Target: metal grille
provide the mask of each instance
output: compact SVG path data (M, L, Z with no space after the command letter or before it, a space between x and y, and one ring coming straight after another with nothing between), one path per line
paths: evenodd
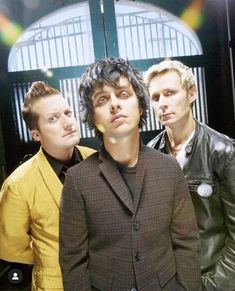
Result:
M197 88L198 92L198 97L195 102L193 109L193 114L195 118L204 123L208 123L208 119L206 97L205 78L204 68L200 67L196 68L193 68L192 71L196 79Z
M11 93L13 97L14 95L14 99L12 103L13 107L14 119L16 131L19 136L21 141L25 142L32 141L32 138L30 132L27 128L24 121L23 120L21 115L21 111L23 106L24 98L31 85L31 83L14 83L12 84L11 85Z
M82 122L83 118L81 102L80 98L77 93L78 91L78 85L79 79L65 79L60 81L60 90L62 94L68 101L69 105L70 105L79 124L80 132L82 138L86 138L93 137L95 136L94 131L88 129L88 127Z
M93 43L91 31L91 26L89 14L88 4L82 8L80 3L76 10L71 8L71 13L63 14L58 12L56 17L51 17L51 23L47 20L42 21L32 27L27 29L20 39L15 44L11 51L9 59L9 72L21 71L37 69L63 67L83 65L91 63L94 61ZM77 16L72 17L75 13ZM48 17L50 20L50 15Z
M52 15L49 15L27 30L15 45L12 50L9 59L9 71L20 71L38 69L72 66L79 66L88 64L94 62L93 44L89 11L88 2L82 2L60 10ZM166 11L156 6L139 2L119 0L115 3L115 7L118 41L119 55L130 60L169 58L169 57L188 56L198 55L202 54L201 46L196 34L179 19ZM79 75L72 78L59 78L60 89L63 95L67 98L70 105L75 114L80 126L81 137L86 138L93 137L94 133L89 130L82 122L80 101L77 95ZM23 103L23 98L31 83L19 82L13 83L12 88L13 104L14 108L16 128L22 142L27 142L31 140L30 135L21 117L21 110ZM191 69L196 77L199 95L193 110L194 116L201 121L207 123L206 90L205 91L204 69L201 67ZM142 131L157 130L162 128L160 124L156 120L152 108L149 106L149 116L145 125L143 126Z
M116 3L115 7L116 13L116 20L118 35L119 56L125 57L131 60L155 58L165 58L181 56L189 56L202 54L201 46L197 36L193 31L177 18L173 15L164 10L152 5L147 5L139 4L136 2L130 5L130 1L121 1Z
M63 96L67 99L70 106L79 124L80 132L82 138L89 138L95 136L94 131L91 131L83 121L81 101L77 93L78 91L79 78L72 78L70 79L66 79L60 80L60 90ZM23 99L31 85L30 83L16 83L12 85L12 95L15 96L14 107L14 112L16 127L21 140L24 142L27 142L32 140L30 133L27 129L23 120L21 116L21 111L23 104ZM190 68L195 76L198 89L198 97L194 105L193 110L193 115L199 120L204 123L207 123L208 119L207 112L207 107L205 99L206 93L205 87L201 85L204 84L204 69L201 67L197 68ZM152 108L149 102L148 117L145 126L144 124L140 131L149 131L162 129L162 125L156 119Z

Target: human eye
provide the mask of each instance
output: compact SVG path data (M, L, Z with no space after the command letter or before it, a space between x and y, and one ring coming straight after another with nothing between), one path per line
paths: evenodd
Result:
M127 91L122 91L119 93L119 97L122 99L127 99L130 95L131 94Z
M159 96L161 95L155 94L154 94L151 99L153 102L158 102L159 100Z
M48 117L48 121L49 123L53 123L57 121L58 117L55 115L50 116Z
M65 115L69 117L71 117L73 114L71 110L66 110Z
M174 90L166 90L164 94L166 96L171 96L175 94L177 92Z
M108 98L107 96L101 95L103 96L99 96L96 101L96 105L98 106L102 106L103 105L107 102Z

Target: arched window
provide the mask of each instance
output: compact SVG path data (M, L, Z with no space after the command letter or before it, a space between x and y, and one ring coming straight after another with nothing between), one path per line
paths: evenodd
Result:
M28 142L31 138L22 120L20 112L23 102L23 98L32 82L32 78L27 79L28 71L37 70L41 73L35 74L35 80L47 80L50 84L50 77L55 81L62 93L68 100L80 124L81 138L88 138L94 136L80 120L80 104L77 98L78 80L86 65L91 63L100 56L118 55L138 64L138 68L144 72L149 61L156 62L164 58L185 57L192 57L202 55L202 48L196 33L179 18L173 14L155 5L147 3L147 1L138 2L125 0L113 1L112 11L108 11L105 5L112 2L107 1L86 1L65 7L45 16L25 30L12 49L9 58L9 72L22 72L11 83L12 93L14 101L14 109L16 125L21 141ZM194 114L201 122L207 122L207 114L205 84L203 67L194 66L192 70L196 77L199 90L199 95L194 109ZM161 129L161 125L156 121L152 109L149 107L149 117L142 131ZM96 44L97 36L104 44L104 50L97 54ZM116 36L117 43L113 43L106 31ZM112 52L105 48L115 48ZM110 17L111 12L114 17Z
M21 37L17 40L10 53L8 65L9 72L63 67L85 65L93 62L94 60L93 42L91 30L91 25L88 2L83 2L60 9L42 18L25 30Z
M198 38L195 32L178 18L172 14L159 7L152 5L143 3L124 0L119 0L115 5L119 52L120 56L125 57L131 60L136 59L163 58L198 55L202 54L202 49Z

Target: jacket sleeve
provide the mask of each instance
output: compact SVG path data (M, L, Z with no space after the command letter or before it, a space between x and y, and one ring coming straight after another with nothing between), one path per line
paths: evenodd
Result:
M176 263L177 278L178 286L178 291L182 290L195 291L201 290L200 261L200 248L199 235L194 211L193 206L190 195L188 189L187 182L180 168L177 166L177 172L175 180L175 195L171 227L171 232L172 240Z
M80 195L77 181L77 176L72 176L68 170L62 194L62 197L60 211L59 243L59 257L62 274L63 283L65 291L78 290L82 290L87 291L91 290L89 276L89 272L87 267L88 261L88 230L84 202L81 195Z
M227 160L224 168L223 175L221 178L220 185L221 200L224 208L220 211L224 211L225 219L225 226L227 229L227 234L223 250L221 252L213 271L203 275L202 280L203 286L203 290L213 291L222 290L226 290L230 291L234 290L235 286L235 177L235 152L234 147Z
M12 262L16 262L28 264L33 264L33 253L32 249L30 245L31 241L29 233L30 219L29 211L27 203L21 196L21 191L17 183L11 183L10 180L6 180L2 187L0 195L0 258L7 261Z

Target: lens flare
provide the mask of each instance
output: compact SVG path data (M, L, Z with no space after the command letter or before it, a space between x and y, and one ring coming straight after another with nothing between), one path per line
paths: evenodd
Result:
M23 30L19 25L15 23L10 21L4 14L0 13L0 42L2 42L6 45L10 46L14 45L16 41L21 34Z
M203 22L203 15L202 11L203 1L201 0L193 0L191 4L183 11L180 18L186 23L194 30L196 30L200 28Z

